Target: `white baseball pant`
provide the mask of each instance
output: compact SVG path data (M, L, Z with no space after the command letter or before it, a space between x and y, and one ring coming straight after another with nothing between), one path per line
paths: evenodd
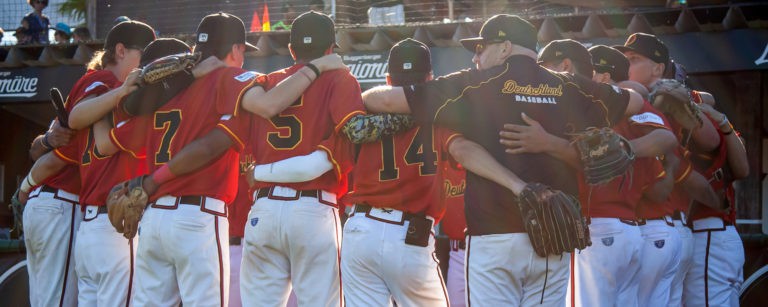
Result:
M300 197L297 190L276 186L271 194L276 197L293 197L297 200L279 200L266 197L256 199L251 209L246 225L240 279L242 301L244 306L285 306L292 286L295 291L299 306L343 306L343 298L341 290L340 258L341 229L338 208L321 203L317 197ZM321 191L323 201L337 203L335 194Z
M576 251L573 255L572 274L569 283L566 306L618 306L627 307L638 306L638 296L640 264L643 239L640 230L637 226L627 224L616 218L592 218L589 226L592 245L581 251Z
M75 247L75 256L76 270L78 277L78 306L106 306L123 307L132 305L131 299L134 293L134 280L135 276L134 263L137 238L128 241L122 234L117 232L110 222L106 212L98 213L99 207L91 206L85 206L84 219L80 226Z
M739 306L739 291L743 282L743 267L745 259L743 245L738 233L733 225L726 225L722 219L714 217L692 221L694 242L693 262L686 279L683 297L685 306Z
M136 261L136 294L134 300L136 306L177 306L180 301L186 306L228 306L230 273L229 226L224 202L210 197L181 197L163 196L147 208L142 218L139 230L140 237ZM197 205L190 204L193 198L197 199Z
M644 242L642 246L639 282L638 298L639 306L664 306L669 303L671 286L679 266L681 254L681 243L678 231L674 228L671 217L665 217L665 220L648 220L645 225L639 226Z
M26 248L30 303L31 307L46 306L75 306L77 302L77 276L75 272L74 247L82 215L78 201L78 196L64 191L45 187L46 192L42 192L42 186L31 192L23 214L24 239Z
M239 245L230 245L230 276L229 307L242 307L242 303L240 293L240 269L242 258L242 245L238 244Z
M466 271L468 306L563 306L565 298L569 274L568 266L570 257L569 252L559 256L552 255L546 258L538 256L534 251L527 233L508 233L473 236L467 236Z
M455 240L450 240L451 250L449 254L449 263L447 273L447 287L450 304L454 307L462 307L466 306L466 283L465 274L466 270L465 265L465 261L466 249L460 246L461 241Z
M435 236L430 234L428 245L424 247L406 244L405 240L410 222L402 220L403 212L398 210L372 208L369 213L357 212L350 217L345 224L341 257L341 267L345 299L348 306L392 306L392 299L399 306L448 306L448 295L434 250ZM375 220L366 216L372 216L381 220Z
M678 307L682 305L684 283L692 262L694 242L691 229L684 225L682 220L674 220L673 222L681 240L680 262L671 286L670 292L669 307Z

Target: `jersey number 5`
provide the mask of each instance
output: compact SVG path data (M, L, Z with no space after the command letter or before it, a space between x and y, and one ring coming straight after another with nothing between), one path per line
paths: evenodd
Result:
M302 122L294 115L288 114L290 115L278 115L270 118L270 121L275 128L282 129L288 129L287 135L283 134L285 130L281 130L277 132L271 132L267 133L267 140L273 148L280 150L289 150L294 148L299 144L302 139ZM303 105L303 95L293 103L290 107L298 107Z
M176 109L164 112L156 112L154 119L154 129L165 129L159 149L155 154L155 164L162 164L166 163L171 159L170 148L171 143L178 129L182 117L181 114L181 110Z
M436 173L437 168L436 164L437 154L433 147L433 138L431 129L426 130L419 128L411 143L406 153L403 157L407 165L415 164L419 164L420 175L432 175ZM393 136L382 136L381 140L382 150L382 168L380 171L380 181L384 181L397 179L399 175L399 171L396 166L395 155L395 146Z

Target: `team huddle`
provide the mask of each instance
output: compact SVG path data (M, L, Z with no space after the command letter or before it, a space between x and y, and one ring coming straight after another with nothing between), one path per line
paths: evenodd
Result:
M745 256L735 223L733 182L749 174L744 145L725 115L715 109L713 95L685 87L684 71L672 62L666 46L653 35L633 33L623 46L585 46L573 40L555 40L537 52L536 27L515 15L495 15L484 24L478 37L461 40L477 67L433 79L429 47L413 39L401 40L389 52L387 84L361 93L360 84L333 51L336 41L333 21L326 15L308 11L293 22L288 46L296 65L268 74L242 69L246 52L258 49L247 42L243 21L227 13L208 14L198 25L193 48L176 39L156 38L153 28L136 20L119 23L109 31L103 50L94 56L85 75L75 83L66 100L67 123L55 120L48 132L34 139L30 153L36 161L17 193L25 207L23 219L32 306L229 306L285 306L293 294L299 306L663 306L737 306ZM435 254L434 228L440 222L451 243L448 271L443 275ZM160 79L156 74L174 64L184 68Z

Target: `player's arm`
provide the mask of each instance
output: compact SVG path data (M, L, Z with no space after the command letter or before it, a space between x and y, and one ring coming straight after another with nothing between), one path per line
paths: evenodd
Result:
M254 165L251 178L248 178L250 184L252 179L256 181L285 183L292 182L303 182L310 181L319 177L325 173L333 169L333 165L329 160L327 154L324 150L317 150L307 155L296 156L268 164Z
M654 128L644 136L629 140L637 157L652 157L661 156L671 152L678 146L677 140L674 134L669 130L661 128Z
M141 70L134 69L127 77L124 83L119 87L97 96L93 95L84 98L73 107L69 115L69 124L70 128L77 130L85 128L97 121L114 109L122 98L139 88L136 81Z
M644 100L642 96L638 93L631 89L625 89L629 94L629 101L626 108L625 113L624 111L624 116L630 116L636 114L641 111L644 104Z
M500 185L508 189L517 195L524 189L526 183L520 179L517 175L502 165L484 148L480 145L463 137L456 137L448 146L449 154L466 169L478 175L495 182Z
M681 164L678 157L673 154L669 154L663 161L663 173L658 176L664 176L653 183L643 192L643 196L649 200L656 203L660 203L666 200L671 193L674 187L674 175ZM655 160L654 163L658 163Z
M720 197L717 194L712 188L705 177L696 171L691 171L690 175L680 182L690 198L699 202L710 208L717 210L724 210Z
M34 161L44 154L56 148L59 148L67 145L76 134L76 131L71 129L65 128L60 125L58 121L54 121L51 129L44 134L36 137L31 144L29 152L30 158Z
M577 149L567 140L548 133L539 123L522 112L521 116L526 125L505 124L504 129L500 133L500 143L508 147L505 151L509 154L532 153L538 153L543 152L555 158L565 162L575 168L581 168L581 162Z
M398 114L382 113L380 114L357 114L352 117L342 126L341 131L352 143L359 144L373 142L380 140L382 136L393 135L409 129L414 126L414 121L410 116L403 114Z
M274 117L298 99L302 94L312 83L319 76L310 67L305 66L292 75L283 80L274 87L267 91L263 88L259 86L255 86L247 90L242 100L242 106L245 110L258 115L263 118L268 119ZM340 57L336 54L332 54L310 61L321 73L330 70L343 68L347 67L342 62Z
M230 136L220 129L213 129L208 134L189 143L165 165L153 173L152 176L146 176L143 183L144 188L150 196L158 189L160 185L177 177L189 174L206 165L220 156L235 143Z
M726 148L728 162L734 177L736 180L744 178L749 175L749 166L745 147L742 141L727 118L726 115L714 109L711 105L702 103L698 105L701 111L711 117L714 121L718 123L718 128L725 136L724 140Z
M701 112L698 114L700 121L704 124L692 130L691 137L691 142L699 149L704 152L711 152L717 149L720 141L717 129L703 112Z
M387 86L378 86L368 90L363 93L362 96L364 104L367 110L372 113L393 113L410 114L411 112L404 91L402 87L392 86L385 85Z
M112 128L112 126L107 118L102 118L102 119L93 124L94 137L95 145L99 153L109 156L114 154L118 152L119 148L110 140L109 133Z
M28 198L28 195L32 187L37 186L49 177L58 173L67 165L67 162L61 159L52 152L48 152L41 156L32 167L27 175L22 181L20 189L19 198L22 203L25 203Z

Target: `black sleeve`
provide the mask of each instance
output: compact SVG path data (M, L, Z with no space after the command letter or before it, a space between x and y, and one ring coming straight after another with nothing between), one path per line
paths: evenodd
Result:
M127 113L131 115L136 116L153 113L173 98L177 94L186 88L196 80L192 74L183 71L175 74L164 81L152 84L142 87L128 95L120 102L120 106Z
M476 70L464 70L424 83L404 87L404 92L410 108L411 114L418 125L425 126L435 124L459 131L463 131L460 126L465 125L465 116L461 116L466 108L466 101L464 98L465 91L473 87L473 80L479 72Z
M617 124L623 117L629 102L629 92L616 86L597 82L581 76L575 75L573 78L573 83L577 90L587 98L586 112L587 116L585 118L587 127L611 127Z

